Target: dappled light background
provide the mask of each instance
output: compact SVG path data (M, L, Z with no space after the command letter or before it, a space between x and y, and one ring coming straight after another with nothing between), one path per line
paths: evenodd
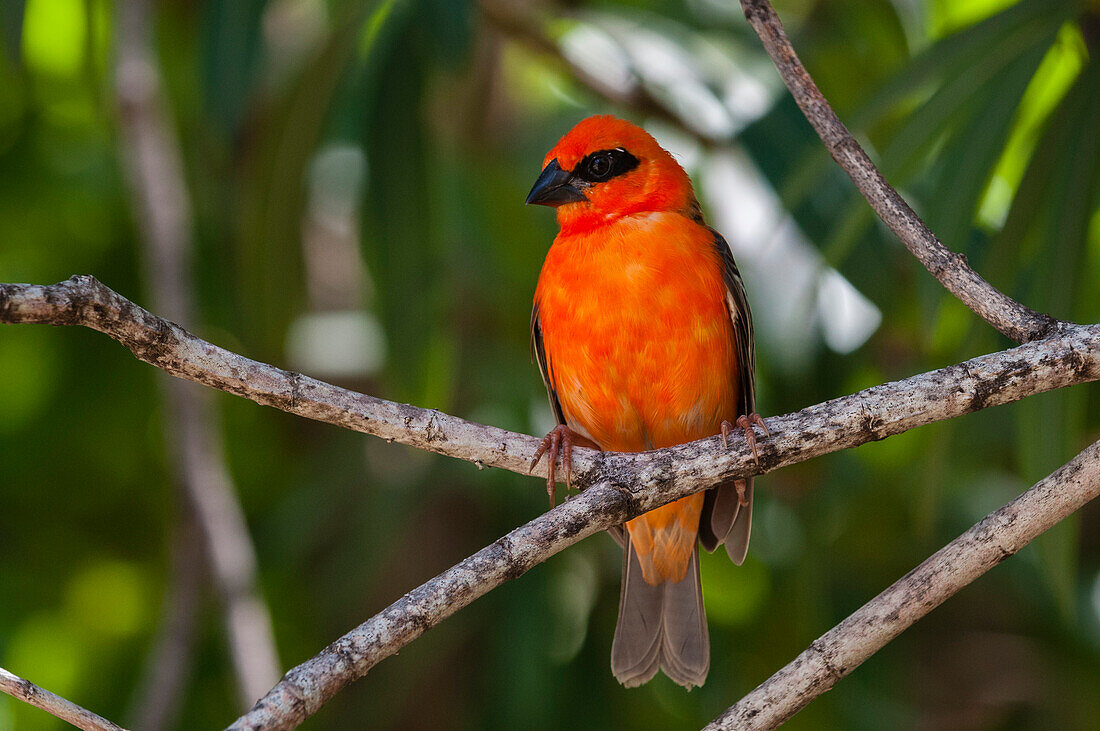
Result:
M547 149L581 117L606 111L643 123L690 171L709 222L726 235L743 272L757 323L760 413L777 414L1010 345L945 292L874 217L801 116L735 3L719 0L536 3L469 1L170 0L153 5L155 45L194 212L193 268L197 319L182 325L225 348L355 389L540 436L553 421L527 342L532 292L556 226L550 211L522 206ZM713 660L707 685L688 694L661 676L641 689L623 690L608 670L620 575L619 549L604 534L582 542L463 610L337 696L304 728L696 728L715 716L838 622L953 537L1100 437L1100 392L1089 386L1046 394L798 465L760 479L750 558L738 569L720 552L701 561ZM1001 289L1037 309L1080 322L1100 322L1100 6L1095 2L972 0L781 0L775 4L809 70L844 120L935 232ZM16 326L0 328L0 665L125 726L165 608L171 544L182 514L166 454L158 373L103 336L87 330ZM226 457L249 523L283 668L296 664L426 580L547 508L543 481L462 463L216 395ZM1069 519L910 630L791 721L791 728L1087 728L1100 713L1100 512L1094 506ZM140 237L124 176L113 70L118 10L107 0L0 0L0 281L49 283L87 272L138 303L150 304ZM215 595L206 591L175 728L214 728L241 712ZM0 729L60 729L61 721L0 696Z

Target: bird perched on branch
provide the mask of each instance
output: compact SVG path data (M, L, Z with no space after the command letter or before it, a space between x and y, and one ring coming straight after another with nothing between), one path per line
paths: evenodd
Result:
M526 203L555 206L560 231L547 254L536 289L531 324L532 347L559 425L546 436L531 467L547 456L547 488L553 506L556 462L560 454L568 483L573 445L628 452L657 449L721 433L724 444L734 423L740 427L756 455L755 424L768 431L755 411L753 326L742 280L725 239L705 224L689 178L674 158L640 127L610 116L594 116L579 122L549 153ZM699 577L698 544L711 552L724 542L731 560L741 565L748 549L753 495L752 479L733 480L643 514L611 532L624 548L620 609L610 662L615 677L628 688L648 682L660 668L674 681L688 688L703 684L709 668L709 640Z

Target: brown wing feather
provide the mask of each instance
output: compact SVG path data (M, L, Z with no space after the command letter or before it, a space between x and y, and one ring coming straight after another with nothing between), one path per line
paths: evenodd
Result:
M549 363L544 347L540 324L538 302L533 305L531 320L531 350L533 359L537 362L544 383L553 412L558 423L564 425L566 422L559 399L552 381Z
M737 415L755 413L755 355L752 317L743 282L727 242L717 231L710 229L714 237L714 245L722 260L727 306L737 346L740 390ZM736 481L731 480L707 491L700 522L700 542L706 550L712 552L728 538L727 553L739 565L744 559L747 548L751 523L752 493L753 482L750 478L745 481L746 497L749 504L742 509L737 496Z
M728 244L718 232L710 229L714 236L715 244L722 258L724 270L723 277L726 288L726 301L735 333L738 352L738 362L740 371L741 395L738 409L739 415L755 413L755 358L754 335L752 316L741 275L734 260Z

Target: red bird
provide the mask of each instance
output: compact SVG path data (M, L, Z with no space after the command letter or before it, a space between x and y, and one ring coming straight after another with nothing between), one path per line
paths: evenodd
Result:
M742 428L755 454L754 422L767 431L755 410L753 326L742 280L725 239L705 224L689 178L674 158L640 127L610 116L593 116L578 123L550 152L526 202L555 207L560 231L546 257L536 289L531 325L532 346L559 425L547 435L531 468L545 452L548 458L548 489L553 505L554 467L560 449L567 482L573 444L632 453L660 448L722 433L724 442L734 422ZM731 481L643 514L625 524L628 541L619 527L611 532L624 547L621 600L610 665L616 678L629 688L649 681L659 669L687 689L704 683L709 667L709 640L700 584L697 543L712 552L723 542L733 562L743 563L749 539L752 505L752 479Z

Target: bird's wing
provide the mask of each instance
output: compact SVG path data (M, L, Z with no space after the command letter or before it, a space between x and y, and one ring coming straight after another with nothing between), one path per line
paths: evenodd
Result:
M753 321L742 278L727 242L717 231L710 229L714 237L714 244L722 259L723 267L723 276L726 292L726 303L735 335L737 349L741 392L738 407L738 415L755 413L755 354Z
M723 279L725 286L725 298L737 349L740 391L736 415L755 413L755 354L752 316L742 279L727 242L717 231L710 229L723 265ZM751 522L753 481L748 477L744 488L747 505L741 506L737 494L736 481L732 480L708 490L700 524L700 539L704 548L710 552L724 542L731 559L738 564L742 562L747 551Z
M531 318L531 347L532 357L537 363L548 394L549 400L557 422L562 425L566 423L559 398L552 380L549 362L545 351L539 317L539 309L537 301L533 306Z

